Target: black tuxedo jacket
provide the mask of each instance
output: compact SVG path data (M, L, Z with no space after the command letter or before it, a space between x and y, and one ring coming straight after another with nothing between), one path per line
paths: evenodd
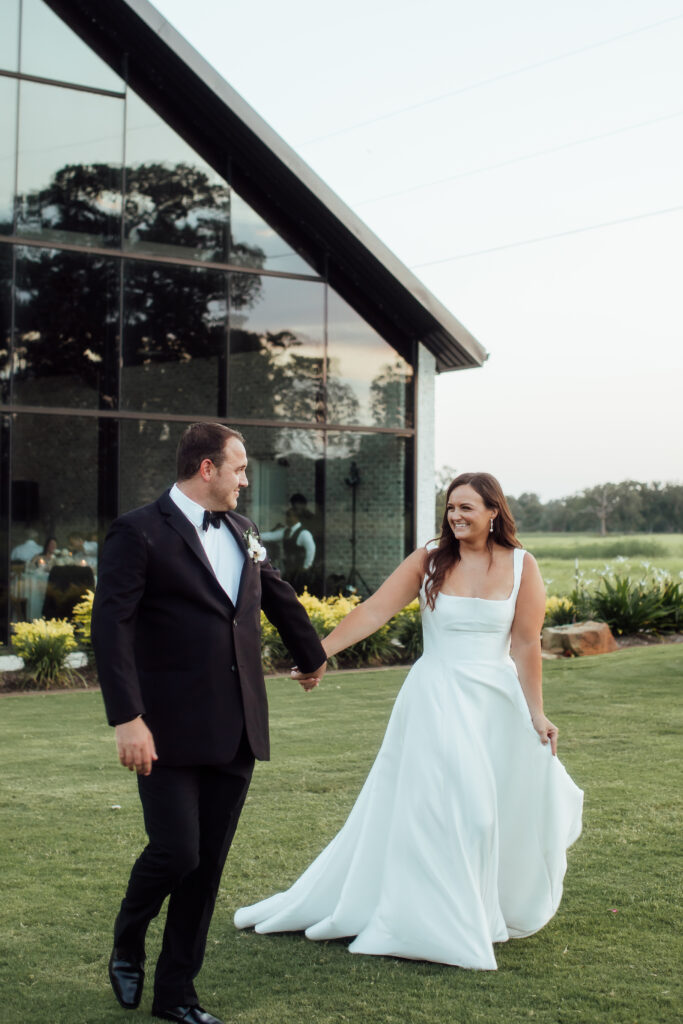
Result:
M325 654L309 620L293 589L266 560L258 564L247 554L244 531L257 529L249 519L231 511L225 518L246 556L235 606L219 584L193 526L166 492L158 501L119 517L112 525L102 548L92 618L92 639L109 723L115 726L142 714L153 735L160 763L171 765L225 764L235 756L244 728L254 755L261 760L269 758L268 709L260 653L260 616L261 608L280 633L295 662L303 671L313 671L325 661Z

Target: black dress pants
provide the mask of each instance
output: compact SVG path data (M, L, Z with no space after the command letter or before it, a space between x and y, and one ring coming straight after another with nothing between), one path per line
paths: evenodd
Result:
M144 961L145 936L149 923L159 912L166 897L170 895L161 952L157 963L154 985L154 1004L156 1008L199 1004L193 982L202 965L208 932L223 868L246 796L254 766L254 758L244 735L237 754L228 765L173 767L154 764L150 776L138 776L138 785L149 842L134 865L114 930L114 945L120 956Z

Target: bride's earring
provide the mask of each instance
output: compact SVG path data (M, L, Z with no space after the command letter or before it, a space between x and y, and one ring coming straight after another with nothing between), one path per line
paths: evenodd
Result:
M493 533L494 528L493 523L494 522L493 517L490 520L490 527L489 532L492 533Z

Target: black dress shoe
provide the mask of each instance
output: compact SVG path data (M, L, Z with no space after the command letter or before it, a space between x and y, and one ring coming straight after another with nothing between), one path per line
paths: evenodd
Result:
M134 1009L138 1007L141 998L144 980L143 961L131 960L120 956L114 948L109 961L109 975L113 991L120 1005L127 1009Z
M180 1024L223 1024L223 1022L198 1006L176 1006L171 1008L157 1009L153 1007L152 1012L153 1016L166 1020L177 1022Z

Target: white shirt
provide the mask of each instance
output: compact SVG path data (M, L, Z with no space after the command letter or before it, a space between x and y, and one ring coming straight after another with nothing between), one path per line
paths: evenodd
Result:
M14 548L11 552L11 559L28 561L37 554L42 553L43 549L34 539L29 539L20 545Z
M310 531L304 528L298 533L295 544L304 549L304 560L302 568L306 569L310 568L314 561L316 549L315 542ZM288 538L302 525L298 522L290 527L282 527L269 531L264 532L260 534L262 540L279 542L286 538Z
M186 495L174 484L170 491L170 497L195 528L208 559L219 583L232 602L236 606L240 581L245 559L244 554L232 532L224 522L217 528L211 525L204 531L202 525L205 509Z

